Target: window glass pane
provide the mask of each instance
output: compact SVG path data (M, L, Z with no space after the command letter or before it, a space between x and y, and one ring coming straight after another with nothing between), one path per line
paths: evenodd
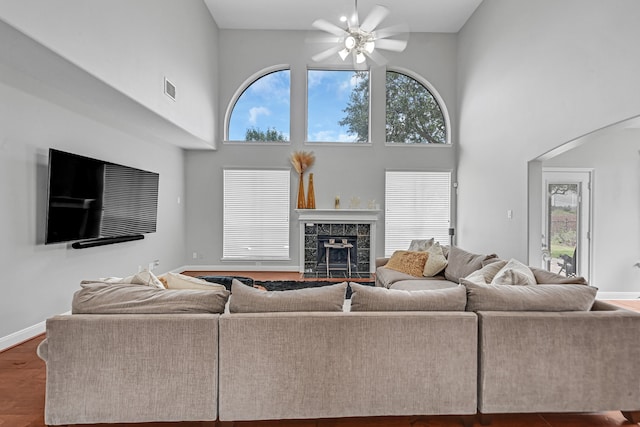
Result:
M386 139L387 143L411 144L447 144L447 132L444 115L437 101L425 86L411 77L397 72L387 71L386 76Z
M233 141L289 141L290 131L290 70L281 70L266 75L254 81L240 96L236 102L230 116L228 131L228 140Z
M307 83L307 95L308 99L307 112L307 141L316 142L332 142L355 143L369 141L369 71L321 70L308 70Z
M228 259L260 260L265 259L289 259L289 254L290 170L253 170L225 169L224 174L224 195L223 258Z
M391 171L387 171L385 178L385 256L391 256L395 250L407 250L412 239L426 239L433 238L442 244L449 244L448 230L450 226L451 172Z

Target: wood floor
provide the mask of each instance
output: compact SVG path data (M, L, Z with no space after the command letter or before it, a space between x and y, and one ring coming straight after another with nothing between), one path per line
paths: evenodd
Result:
M45 388L45 364L36 356L36 347L45 338L41 335L31 340L0 353L0 427L44 427L43 417ZM318 420L295 420L248 422L238 422L233 425L239 427L407 427L445 427L462 426L461 417L451 416L434 416L432 417L385 417ZM631 425L618 411L593 414L531 414L497 415L493 417L492 427L610 427ZM185 422L181 423L109 424L95 425L102 427L192 427L216 424L210 423ZM249 276L257 280L297 280L290 275L288 279L268 272L264 276L245 272L237 272L237 275ZM630 310L640 311L640 300L611 301ZM474 420L474 427L480 426L479 420ZM224 274L233 275L232 271Z

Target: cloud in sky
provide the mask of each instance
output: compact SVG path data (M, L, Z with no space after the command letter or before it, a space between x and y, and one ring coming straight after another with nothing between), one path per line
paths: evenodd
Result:
M290 97L290 70L283 70L265 75L252 83L248 90L252 95L266 99L275 100L285 103L289 103Z
M260 116L267 116L271 115L271 111L267 108L263 106L258 106L260 107L252 107L249 111L249 122L252 126L256 124L259 117Z

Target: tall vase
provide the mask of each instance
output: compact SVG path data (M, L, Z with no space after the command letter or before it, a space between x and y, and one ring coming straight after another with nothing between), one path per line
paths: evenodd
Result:
M299 173L299 185L298 192L297 205L297 209L305 209L306 205L305 204L304 181L303 177L303 173Z
M308 187L307 192L307 199L306 208L309 209L315 209L316 207L315 199L314 186L313 177L313 173L309 173Z

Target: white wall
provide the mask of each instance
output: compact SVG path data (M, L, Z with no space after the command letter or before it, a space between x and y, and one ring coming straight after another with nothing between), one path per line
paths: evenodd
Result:
M60 3L43 0L5 0L0 5L0 18L9 24L102 81L194 135L213 144L216 131L217 104L213 96L216 91L215 37L217 29L205 4L200 0L116 0L102 1L66 0ZM177 87L177 101L168 101L163 90L165 76Z
M199 133L192 140L213 139L217 120L217 28L204 4L197 0L188 1L92 2L90 6L71 0L60 5L42 1L4 2L0 6L0 219L3 237L0 241L0 269L3 273L0 303L0 350L41 331L46 318L69 310L73 293L82 279L132 274L156 259L160 261L157 272L168 271L184 265L186 260L184 151L171 140L184 134ZM147 234L144 240L80 250L71 249L68 244L43 245L47 182L47 152L50 147L157 172L160 176L157 233ZM156 95L163 92L157 78L166 71L178 86L179 101L168 112L162 105L172 105ZM8 21L37 37L47 48L9 25ZM181 18L176 25L168 24L164 12L170 12ZM167 132L168 136L147 132L147 128ZM78 6L72 12L65 7Z
M0 241L0 269L4 277L0 285L3 296L0 300L0 338L41 322L47 317L70 310L71 297L82 279L110 276L121 276L135 273L140 265L146 266L151 260L160 259L160 269L171 269L183 264L185 250L184 237L184 205L177 205L177 198L184 195L183 153L177 147L146 142L32 96L0 82L0 198L2 205L0 216L3 237ZM157 232L140 241L81 250L73 250L66 244L43 245L44 218L46 210L47 148L56 148L160 173L160 188Z
M314 151L316 159L313 169L317 208L332 208L335 195L340 193L345 209L351 196L359 196L365 206L368 199L375 199L384 209L384 169L425 169L430 168L455 169L455 147L385 147L384 102L372 98L372 146L305 145L305 120L306 68L326 65L312 62L309 58L317 52L317 47L305 44L308 33L299 31L243 31L221 30L219 39L220 57L219 76L220 96L218 129L223 130L223 116L236 90L251 76L265 68L280 64L290 64L292 90L291 143L281 146L232 145L219 143L216 153L194 151L186 153L188 246L189 253L196 252L202 257L188 262L205 266L220 266L222 255L222 169L228 166L290 168L289 155L296 150ZM449 111L454 131L452 141L456 142L457 115L455 106L456 86L456 36L452 34L430 34L418 33L411 36L407 50L401 54L385 53L391 65L412 71L429 81L442 97ZM299 230L296 213L291 209L291 262L262 262L261 269L290 267L295 270L299 264L298 255ZM372 70L371 81L373 86L384 90L385 68L377 67ZM378 230L376 253L383 254L384 227L382 214ZM297 190L297 177L294 172L291 179L291 198L293 209ZM248 267L243 263L224 266L231 269L239 266Z
M537 1L485 0L459 33L458 56L458 101L460 128L458 218L458 242L462 247L479 252L497 252L500 257L527 260L527 162L563 143L594 130L640 113L640 102L637 95L640 90L640 57L634 54L640 34L637 18L640 14L640 2L633 0L616 0L615 5L601 0L545 0ZM506 211L513 210L513 219L507 219Z
M633 265L640 260L640 183L640 129L621 129L610 132L598 132L590 136L588 142L542 163L544 167L587 168L594 168L594 178L592 186L593 224L593 258L592 262L593 276L589 282L601 290L638 293L640 289L640 269Z

